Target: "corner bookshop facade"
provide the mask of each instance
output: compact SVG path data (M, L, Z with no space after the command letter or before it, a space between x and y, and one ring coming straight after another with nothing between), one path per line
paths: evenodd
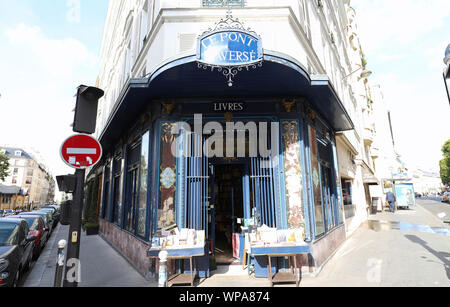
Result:
M318 269L345 239L343 208L337 162L335 132L353 129L353 124L328 78L322 75L310 75L298 61L282 53L263 49L263 39L255 33L229 22L232 17L228 16L227 23L201 35L198 40L197 54L185 55L165 61L146 79L131 79L123 90L108 122L100 137L104 152L103 160L90 174L90 179L96 176L101 177L100 233L132 262L142 274L156 271L155 264L146 257L155 235L170 226L206 231L205 257L198 259L198 270L201 276L209 276L214 268L213 264L236 263L234 236L240 233L245 221L252 220L259 226L265 225L274 229L299 229L311 253L297 257L300 264L307 270ZM256 259L255 271L256 277L267 277L265 259ZM274 269L282 269L287 264L281 259L273 264ZM242 246L237 258L242 261Z

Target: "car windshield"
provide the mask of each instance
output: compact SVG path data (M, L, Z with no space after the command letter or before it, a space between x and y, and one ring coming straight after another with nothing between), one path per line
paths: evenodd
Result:
M0 222L0 246L9 246L14 245L15 240L18 229L18 225L11 223Z
M27 223L30 230L38 230L38 218L34 217L21 217L21 219L24 219Z
M24 215L32 215L41 216L44 220L45 223L47 223L47 217L46 213L40 212L30 212L26 214L21 214Z

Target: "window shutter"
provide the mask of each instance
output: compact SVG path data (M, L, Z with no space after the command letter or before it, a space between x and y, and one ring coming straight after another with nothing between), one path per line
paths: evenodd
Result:
M179 36L180 44L179 46L180 52L184 52L195 48L196 36L196 34L180 34Z

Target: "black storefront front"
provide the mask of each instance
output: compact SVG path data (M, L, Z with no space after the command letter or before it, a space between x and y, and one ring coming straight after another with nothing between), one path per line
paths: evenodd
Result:
M311 256L303 260L304 266L319 267L345 238L343 210L335 147L335 132L353 129L353 125L331 84L326 76L309 75L300 63L286 55L265 50L261 66L254 69L240 71L231 87L225 82L221 72L199 68L197 55L173 59L162 64L149 78L130 80L121 95L100 138L104 151L101 218L101 233L144 273L149 267L144 251L157 231L170 225L205 230L208 243L207 250L215 255L218 249L230 253L230 242L243 220L255 217L259 223L280 229L302 229L305 241L311 245ZM266 130L268 154L250 155L253 140ZM235 127L232 139L235 143L227 146L226 138L231 124ZM210 151L219 152L222 145L225 158L214 156ZM201 122L196 129L195 121L200 115ZM224 144L217 141L221 131ZM269 163L271 167L261 167Z

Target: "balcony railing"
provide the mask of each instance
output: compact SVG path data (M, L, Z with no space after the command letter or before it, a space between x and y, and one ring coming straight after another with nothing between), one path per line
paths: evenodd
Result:
M245 0L203 0L203 7L226 7L229 5L235 7L244 7L245 5Z

